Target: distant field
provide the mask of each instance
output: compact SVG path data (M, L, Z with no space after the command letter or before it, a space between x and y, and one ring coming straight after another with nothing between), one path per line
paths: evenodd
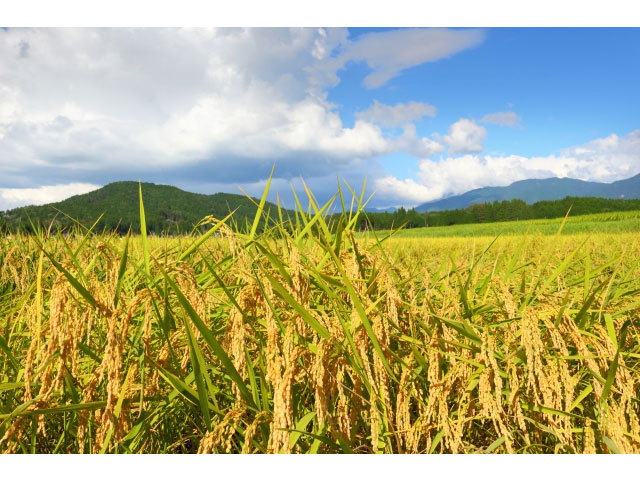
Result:
M564 218L473 224L454 225L450 226L406 229L395 234L398 237L474 237L506 235L539 234L545 235L556 234ZM640 211L629 211L627 212L613 212L569 217L563 229L563 234L593 233L627 233L640 232ZM376 232L377 236L383 232Z

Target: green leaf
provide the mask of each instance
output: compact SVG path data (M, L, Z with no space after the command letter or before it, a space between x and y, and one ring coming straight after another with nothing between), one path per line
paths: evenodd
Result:
M11 382L9 383L0 383L0 392L5 391L9 391L21 388L24 388L25 384L24 382Z
M315 434L300 430L294 429L290 429L286 431L292 432L296 432L303 435L310 437L319 441L325 444L338 452L342 451L341 446L330 440L327 436Z
M162 268L162 273L168 284L177 296L179 302L207 343L215 355L222 363L227 374L238 387L243 398L251 408L258 409L254 403L253 399L244 382L230 359L219 342L215 338L211 331L205 324L180 290L176 284L166 273Z
M444 435L444 428L437 433L432 442L431 446L429 450L429 454L430 454L434 453L436 449Z
M608 396L611 390L613 383L615 379L615 374L618 367L619 362L620 350L624 345L626 341L627 330L629 325L631 324L631 320L627 320L623 325L620 331L620 340L618 344L618 348L616 354L612 363L609 369L607 376L599 402L601 406L605 403Z
M185 319L184 324L187 335L188 342L190 353L190 357L196 383L199 402L206 428L209 432L211 429L211 422L208 405L208 398L203 377L203 373L206 372L206 365L190 328L187 321Z
M147 235L147 230L146 223L145 214L142 196L142 192L141 183L139 183L139 193L140 215L141 234L144 259L144 266L145 272L148 278L151 279L150 268L150 252L148 240Z
M274 163L266 185L255 217L253 222L249 236L250 239L253 239L257 230L262 213L263 212L269 190L275 167L275 163Z
M58 270L65 275L67 279L71 284L92 307L95 308L97 304L96 300L94 298L82 284L69 272L61 265L48 253L43 249L44 253L54 266Z
M621 454L621 453L616 444L608 437L603 435L602 438L604 442L610 451L614 454Z
M216 225L203 234L186 249L179 257L179 261L185 260L187 258L201 245L225 224L228 219L237 211L237 209L227 215L224 219L217 222Z
M501 436L489 445L485 451L485 453L490 453L497 449L497 448L505 442L505 436Z
M569 410L570 412L580 405L583 400L593 391L593 387L592 384L588 384L572 404Z
M613 321L612 315L607 313L608 314L604 314L605 323L607 328L607 332L614 346L614 348L618 349L618 344L616 336L615 327Z
M15 372L19 372L19 366L8 345L6 341L2 335L0 335L0 348L6 353L7 357L9 360L11 365Z
M586 325L587 318L587 314L589 309L595 300L597 295L602 288L606 282L601 282L594 290L590 296L586 300L574 319L575 323L577 324L579 329L584 329Z
M125 243L122 254L119 269L118 276L114 298L114 308L117 308L120 296L124 276L126 272L126 268L128 253L128 246L130 235L130 231L126 235Z
M4 421L0 424L0 428L9 420L16 417L26 417L36 415L45 415L84 410L93 410L106 407L107 401L97 401L78 404L71 404L62 406L33 410L27 410L29 406L35 403L43 397L43 395L39 395L33 399L20 405L8 414L1 414L0 419Z
M575 418L581 418L580 416L567 412L560 410L538 405L529 404L523 401L521 404L522 408L526 410L545 413L553 415L558 415L570 417Z
M322 338L328 339L330 335L327 329L317 320L300 304L292 296L277 280L266 272L263 272L272 285L276 293L292 307Z
M120 390L117 402L113 413L116 420L118 419L120 414L125 395L133 370L133 366L130 366L124 381ZM107 433L102 446L101 453L103 454L107 451L112 435L113 435L114 427L112 426Z
M308 424L315 418L316 414L315 412L309 412L298 421L295 426L295 430L293 432L290 436L289 444L291 449L293 449L297 443L300 437L305 430Z

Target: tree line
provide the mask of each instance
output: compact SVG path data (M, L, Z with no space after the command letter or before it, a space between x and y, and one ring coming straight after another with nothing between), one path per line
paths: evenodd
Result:
M592 197L565 197L564 199L549 201L540 201L530 205L519 199L490 202L479 204L475 204L462 209L426 212L419 212L413 209L400 208L394 212L373 213L367 212L360 223L360 229L389 229L403 225L408 228L443 226L476 223L486 223L564 217L571 207L570 216L599 213L636 210L640 210L640 199L627 200L623 199L612 199Z

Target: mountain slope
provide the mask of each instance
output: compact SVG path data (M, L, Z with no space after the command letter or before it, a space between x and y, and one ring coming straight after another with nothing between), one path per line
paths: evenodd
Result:
M63 226L73 224L71 220L58 212L58 210L88 226L92 225L100 215L105 214L97 225L97 230L118 228L119 232L126 232L130 228L139 233L139 203L138 182L123 181L109 184L97 190L85 194L74 196L60 202L39 206L19 207L0 215L0 223L4 220L9 226L30 225L29 219L42 225L47 225L55 218L56 224ZM162 231L181 232L190 231L194 225L208 215L221 219L237 208L234 218L240 225L244 225L246 219L253 221L257 208L246 196L223 193L208 195L188 192L172 186L149 183L142 183L142 190L147 226L149 231L158 233ZM267 207L275 211L276 206L268 202Z
M591 182L568 178L529 179L515 182L505 187L486 187L472 190L463 194L449 197L419 205L416 210L420 212L456 209L465 208L471 205L496 201L519 199L531 204L539 201L561 199L568 196L577 197L623 198L632 199L640 198L640 174L630 178L610 183Z

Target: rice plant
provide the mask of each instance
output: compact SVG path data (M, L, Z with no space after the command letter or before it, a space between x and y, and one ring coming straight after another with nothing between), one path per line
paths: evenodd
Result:
M633 234L562 234L563 222L555 235L528 234L494 238L397 238L397 232L354 234L366 200L355 193L348 207L341 192L323 206L307 191L308 209L299 200L295 218L264 209L268 186L252 225L235 226L232 216L222 219L206 218L191 237L167 238L146 236L143 197L140 193L141 235L96 234L90 226L77 225L73 230L3 237L0 241L0 447L3 452L42 453L620 453L640 452L639 389L640 240ZM342 214L329 220L327 214L337 204Z

